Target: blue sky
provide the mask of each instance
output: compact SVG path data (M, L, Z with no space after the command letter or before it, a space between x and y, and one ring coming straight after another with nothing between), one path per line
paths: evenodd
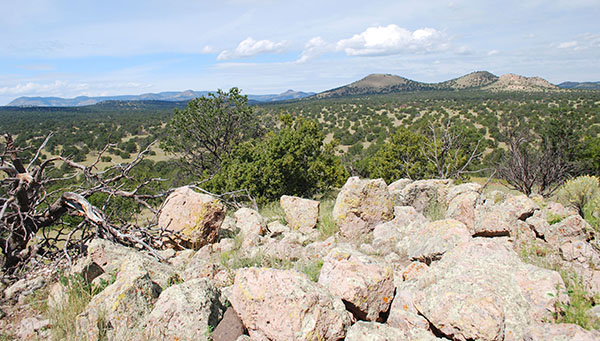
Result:
M80 0L76 1L44 0L13 1L0 0L0 106L20 96L55 96L64 97L133 94L162 91L227 89L235 85L252 94L278 93L290 89L305 91L322 91L348 83L372 73L392 73L419 81L434 82L450 79L473 71L486 70L496 74L515 73L527 76L539 76L556 83L568 80L581 81L600 81L600 0L524 0L484 1L451 0L437 1L369 0L321 1L229 0L216 1L156 0Z

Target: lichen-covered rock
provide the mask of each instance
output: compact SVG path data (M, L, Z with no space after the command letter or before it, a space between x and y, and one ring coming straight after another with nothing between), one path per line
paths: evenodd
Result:
M600 339L600 332L595 330L588 331L577 325L573 324L562 324L540 323L531 326L527 329L523 338L524 341L569 341L573 340L582 341L594 341Z
M418 212L423 213L429 211L433 204L446 208L446 199L449 188L452 186L452 180L434 180L419 180L406 184L399 193L397 191L394 198L396 206L413 206Z
M257 211L249 208L239 208L234 214L236 221L236 227L246 236L257 235L261 236L266 234L267 230L267 226L266 221Z
M318 201L285 195L280 198L280 204L285 213L288 226L292 229L308 233L312 231L316 226L319 214L319 203Z
M420 229L422 225L427 224L427 219L422 214L418 212L411 206L396 206L394 209L394 219L390 221L377 225L373 230L373 239L372 243L379 253L386 254L392 252L398 242L408 234Z
M483 205L476 208L474 214L474 222L470 229L473 236L488 237L510 236L513 226L510 222L515 222L506 216L508 215L498 206Z
M446 219L429 223L424 226L406 239L400 242L399 249L405 249L408 256L411 260L417 260L429 264L433 261L440 259L444 253L459 245L467 242L471 240L471 234L467 228L462 222L452 219Z
M83 313L78 316L76 322L77 335L90 340L98 340L104 330L107 334L108 339L113 340L131 339L138 334L140 325L143 320L160 294L160 287L150 279L149 273L142 271L126 271L119 272L115 282L93 297Z
M429 268L426 263L415 261L413 262L412 262L401 271L402 280L406 281L418 278L420 276L426 272Z
M370 322L358 321L349 329L345 340L348 341L387 341L396 340L417 341L421 341L440 340L429 332L421 329L409 330L402 330L383 324L375 322Z
M305 259L314 260L322 259L334 248L336 244L335 238L336 237L332 236L323 241L316 241L309 244L304 247L303 251L303 255Z
M358 319L373 321L381 321L380 315L388 310L394 295L393 271L390 266L345 246L335 248L325 257L323 266L321 270L318 283L328 289L330 293L346 302L349 309Z
M420 315L414 305L414 301L416 292L414 283L410 283L404 282L396 288L396 294L390 308L390 312L386 323L392 327L404 330L420 329L429 330L429 322L424 317Z
M587 240L592 232L591 226L579 215L572 215L555 224L550 225L545 237L547 242L557 247L564 242L578 240Z
M162 292L154 307L143 323L143 335L149 339L156 340L160 339L187 340L208 340L209 331L217 325L225 310L219 290L209 281L205 279L193 279L183 283L173 285Z
M473 227L475 216L475 208L480 195L479 191L471 190L478 188L474 186L465 187L463 188L458 188L462 191L453 196L449 194L448 197L452 199L448 202L448 206L445 217L460 221L466 225L469 229ZM455 188L463 186L463 185L452 187L453 191ZM466 185L476 185L474 184L463 184Z
M533 200L526 196L521 194L521 195L508 196L504 201L501 206L503 211L507 214L516 219L524 221L529 217L533 215L535 211L538 207Z
M346 238L355 238L372 231L375 226L380 223L393 219L393 203L386 184L382 179L377 179L373 180L367 179L362 180L357 177L350 177L340 192L336 200L333 210L333 217L335 222L339 228L339 233Z
M567 303L568 299L564 294L564 284L558 273L523 263L507 242L498 239L476 238L451 250L422 276L417 279L414 304L417 310L441 333L449 338L459 340L479 339L486 340L521 340L528 325L534 321L541 321L552 318L560 301Z
M232 305L246 327L252 339L265 340L306 340L317 339L334 340L343 338L351 322L351 316L345 309L344 305L340 299L333 296L321 286L313 282L305 275L292 270L281 270L265 268L245 268L237 271L232 291L229 298Z
M218 236L220 227L225 217L225 206L217 199L209 195L198 193L189 187L185 186L177 189L170 194L163 204L158 220L159 227L171 231L178 233L181 239L178 243L184 247L197 249L207 244L214 243Z
M261 252L266 256L278 259L282 259L294 261L302 257L303 253L303 249L302 244L292 238L288 236L284 236L281 240L270 239L265 242L260 248Z

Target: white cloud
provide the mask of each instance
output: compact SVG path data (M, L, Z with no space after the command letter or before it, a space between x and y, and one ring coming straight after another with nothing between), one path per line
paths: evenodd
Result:
M279 53L283 52L285 46L285 42L278 42L278 43L268 40L255 40L249 37L239 43L235 50L224 50L218 55L217 60L226 60L231 59L244 58L254 56L259 54L268 53Z
M303 63L308 61L334 49L334 47L327 43L320 37L314 37L307 42L303 51L300 57L296 62L299 63Z
M416 30L413 32L394 24L386 26L369 27L364 32L355 35L351 38L338 41L336 46L338 50L343 50L348 56L388 55L399 54L405 52L429 52L447 49L449 46L449 40L444 33L432 28L424 28Z
M567 42L559 43L558 48L562 49L565 49L577 47L578 43L577 41L571 41Z
M83 91L88 89L90 85L83 83L76 84L72 84L59 80L49 83L40 83L32 82L22 83L9 87L0 87L0 95L14 95L31 94L48 93L57 94L61 93L66 90L75 91Z
M487 54L489 56L493 56L499 54L500 52L499 50L493 49L494 50L490 50Z

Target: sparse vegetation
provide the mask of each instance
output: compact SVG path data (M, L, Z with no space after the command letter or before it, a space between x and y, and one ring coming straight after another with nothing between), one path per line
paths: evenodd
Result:
M112 274L109 280L100 279L100 284L97 286L87 282L81 275L69 275L67 276L61 275L58 282L64 287L65 299L64 304L60 304L54 307L45 306L46 308L45 313L51 321L51 331L54 338L58 340L76 340L80 338L76 333L76 318L86 307L93 297L101 292L116 280L116 274Z

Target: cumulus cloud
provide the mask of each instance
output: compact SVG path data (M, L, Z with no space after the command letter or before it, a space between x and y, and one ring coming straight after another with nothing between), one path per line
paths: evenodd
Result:
M406 52L430 52L444 50L449 47L449 39L444 33L432 28L424 28L416 30L412 32L394 24L386 26L369 27L365 31L350 38L338 41L336 46L337 50L344 51L347 55L352 56L387 55L399 54Z
M285 42L278 42L278 43L268 40L255 40L249 37L239 43L235 50L224 50L218 55L217 60L225 60L249 57L265 53L282 53L285 47Z
M333 49L331 45L326 42L320 37L314 37L308 41L305 45L304 49L300 57L296 62L298 63L302 63L306 62L311 59L315 58Z

